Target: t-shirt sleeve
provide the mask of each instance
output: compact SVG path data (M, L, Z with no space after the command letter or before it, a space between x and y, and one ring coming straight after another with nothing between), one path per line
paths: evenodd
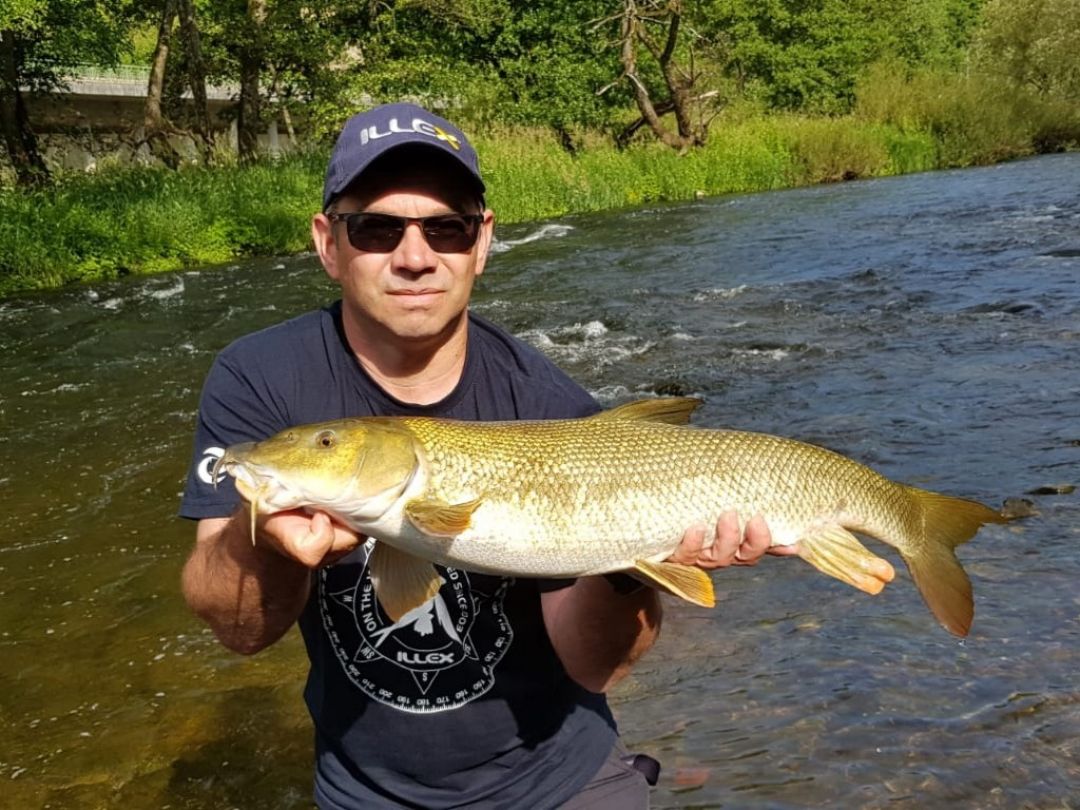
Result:
M229 516L241 500L231 477L219 471L216 483L213 478L214 464L230 445L241 442L261 440L285 428L286 422L268 387L242 372L239 364L226 352L219 356L211 368L203 388L197 417L193 452L180 509L181 517L196 519Z

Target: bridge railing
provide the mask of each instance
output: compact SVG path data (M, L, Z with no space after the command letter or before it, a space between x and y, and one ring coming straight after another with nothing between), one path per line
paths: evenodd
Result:
M103 66L86 63L77 63L71 66L71 72L76 79L104 80L116 80L146 83L149 79L150 71L149 67L134 65Z
M149 67L138 65L103 66L86 63L76 63L66 67L66 91L72 95L79 96L108 96L113 95L138 97L145 95L150 73ZM206 88L208 99L215 101L228 101L238 94L240 87L233 85L216 85L208 84ZM189 89L182 94L186 98L192 97Z

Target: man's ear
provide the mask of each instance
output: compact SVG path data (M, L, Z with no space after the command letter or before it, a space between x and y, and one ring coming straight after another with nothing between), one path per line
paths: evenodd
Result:
M482 214L483 220L476 247L477 255L474 274L478 276L482 274L485 268L490 249L491 244L493 240L494 224L494 215L492 209L485 209Z
M323 212L313 215L311 227L312 238L315 250L328 276L332 279L340 280L339 256L334 231L334 225Z

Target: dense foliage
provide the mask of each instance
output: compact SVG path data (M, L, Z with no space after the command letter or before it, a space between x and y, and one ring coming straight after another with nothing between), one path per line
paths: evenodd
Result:
M328 0L314 5L306 0L194 0L207 81L240 84L255 70L262 117L286 109L316 132L330 130L361 98L382 99L416 96L434 100L475 121L536 124L565 132L582 127L618 130L637 116L621 53L620 22L637 12L661 42L672 13L681 17L673 53L677 69L692 77L695 94L711 93L727 105L747 98L765 108L835 113L851 109L856 81L871 64L891 58L911 67L956 67L963 64L985 0L389 0L361 3ZM175 0L129 0L113 4L58 0L4 0L0 5L0 40L18 43L17 69L23 87L53 87L77 63L147 62L163 12L175 7ZM1025 48L1021 6L1073 5L1075 0L1013 0L989 3L996 9L994 49ZM168 91L176 97L184 91L185 50L177 46L170 55ZM664 101L659 68L644 52L638 60L641 81ZM1052 62L1068 55L1056 45L1039 58ZM1046 12L1046 34L1052 34L1052 13Z
M287 0L123 0L111 4L64 0L0 0L0 129L8 161L0 160L0 292L226 261L234 256L288 253L306 249L308 213L316 207L329 136L357 108L375 101L417 98L459 120L475 136L501 222L649 202L980 163L1080 146L1080 0L373 0L362 2ZM202 135L209 129L181 119L180 96L208 83L236 86L241 165L208 136L199 164L110 169L97 176L48 176L21 93L55 91L80 63L165 65L158 86L159 125ZM257 159L253 135L272 116L302 143L287 159ZM31 237L46 224L50 240Z
M673 15L680 18L671 53L673 69L686 77L690 94L714 100L705 114L749 104L759 109L835 114L852 110L856 86L873 65L885 62L909 70L958 70L974 64L1043 93L1075 96L1080 79L1077 40L1080 35L1080 0L387 0L364 2L289 0L193 0L193 21L201 41L200 74L206 81L245 86L239 115L263 117L288 112L309 133L328 133L363 99L425 98L474 123L528 124L554 128L572 145L572 133L584 127L617 133L638 116L622 50L627 15L638 14L643 30L662 43ZM148 63L163 13L171 19L178 0L128 0L109 4L62 0L0 0L0 43L12 45L18 87L50 91L79 63ZM635 78L648 87L661 111L667 98L659 65L639 44ZM175 101L188 87L188 50L175 46L169 57L165 90ZM0 101L16 91L0 80Z

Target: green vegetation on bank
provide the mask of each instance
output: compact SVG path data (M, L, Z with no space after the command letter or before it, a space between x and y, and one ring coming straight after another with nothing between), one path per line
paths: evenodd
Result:
M916 74L907 78L883 66L862 83L853 114L837 117L732 112L713 127L707 146L681 154L653 141L618 150L601 133L578 132L572 153L549 128L472 128L499 222L510 223L666 201L986 163L1080 146L1080 113L1076 107L952 74ZM52 287L71 282L225 263L237 257L293 254L309 248L309 217L319 204L326 151L313 151L273 161L209 168L113 168L94 175L73 175L47 188L32 192L0 191L0 292Z
M318 204L329 139L356 107L355 99L428 98L475 137L500 221L515 222L646 203L993 162L1080 145L1080 0L604 0L388 0L376 3L292 0L215 3L205 0L131 0L110 4L65 0L6 0L0 8L0 131L0 293L231 261L236 257L295 253L307 249L309 216ZM27 98L59 94L66 78L85 62L104 67L127 64L151 68L143 114L126 130L120 120L116 150L106 149L93 125L75 135L90 143L100 168L95 176L64 174L46 157ZM228 115L237 125L237 154L229 154L204 98L207 84L240 88ZM259 135L271 120L305 146L282 160L260 158ZM162 167L121 168L134 154L145 160L147 151Z

